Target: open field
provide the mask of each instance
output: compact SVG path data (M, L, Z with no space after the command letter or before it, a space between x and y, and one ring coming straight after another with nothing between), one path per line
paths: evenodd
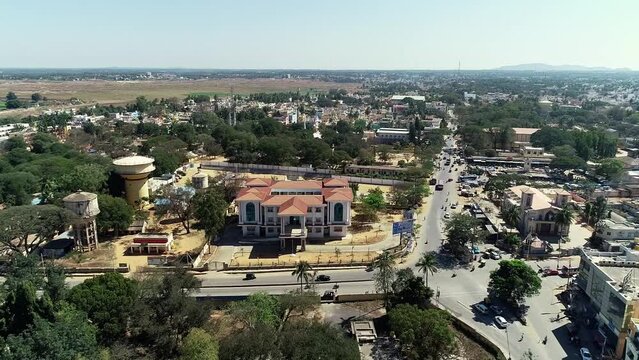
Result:
M2 110L6 109L6 103L4 101L0 101L0 110Z
M297 91L298 89L303 93L310 91L326 91L331 88L358 89L360 84L291 79L252 79L230 78L228 79L191 80L159 80L137 81L115 81L97 80L75 81L0 81L0 94L5 94L10 91L14 92L20 97L29 97L33 93L37 92L50 99L66 100L72 98L77 98L86 103L122 103L130 101L142 95L150 99L157 98L178 97L182 98L194 93L219 94L228 94L232 91L236 94L246 94L264 92Z

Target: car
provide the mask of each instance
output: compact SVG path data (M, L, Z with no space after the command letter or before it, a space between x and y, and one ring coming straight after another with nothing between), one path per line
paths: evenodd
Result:
M454 179L451 178L447 179L447 182L452 182L453 180Z
M496 315L501 315L503 311L502 310L499 306L495 305L491 305L490 308Z
M449 213L445 213L444 215L444 219L449 219L450 218L450 214Z
M478 246L477 245L473 245L472 248L472 253L475 254L480 254L481 252ZM451 207L452 209L452 206Z
M581 359L584 360L592 360L592 356L588 348L581 348L580 351Z
M457 205L455 204L451 204L450 208L451 206L451 209L456 209L457 207Z
M372 265L368 265L370 266L367 266L365 270L366 272L370 272L374 271L374 267Z
M488 309L485 305L481 303L478 303L473 305L474 309L483 314L487 314L488 313Z
M331 280L331 277L327 275L323 274L316 276L316 281L326 282Z
M485 266L486 262L485 259L481 258L479 261L479 266L480 268Z
M549 276L554 276L559 274L559 271L555 269L547 268L546 267L543 271L543 275L544 277Z
M501 256L499 252L494 251L490 253L490 258L494 260L497 260L501 259Z
M444 186L443 184L438 184L435 186L435 190L438 191L439 191L443 190Z
M254 280L256 277L254 273L246 273L244 279L245 280Z
M500 316L495 316L494 319L495 324L500 328L506 328L508 324L504 317Z

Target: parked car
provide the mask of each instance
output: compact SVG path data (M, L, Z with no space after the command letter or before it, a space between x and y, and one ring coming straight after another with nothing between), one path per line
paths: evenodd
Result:
M327 275L323 274L316 276L316 281L326 282L331 280L331 277Z
M501 315L503 311L502 310L499 306L495 305L491 305L490 308L496 315Z
M581 348L580 351L581 359L584 360L592 360L592 356L589 350L590 349L585 348Z
M485 259L481 258L479 261L479 266L480 268L485 266L486 262Z
M473 305L474 309L483 314L487 314L488 313L488 309L485 305L481 303L478 303Z
M543 271L543 276L554 276L559 274L559 271L555 269L547 268L546 267Z
M450 214L449 213L445 213L444 215L444 219L449 219L450 218Z
M456 209L457 208L457 204L451 204L450 208L451 206L451 209Z
M256 277L254 273L246 273L244 279L245 280L254 280Z
M490 254L490 258L494 260L498 260L501 259L501 255L500 253L496 251L492 251Z
M472 253L475 254L480 254L481 252L478 246L477 245L473 245L472 248ZM451 208L453 208L452 205Z
M500 328L506 328L508 324L506 320L501 316L495 316L494 319L495 324Z

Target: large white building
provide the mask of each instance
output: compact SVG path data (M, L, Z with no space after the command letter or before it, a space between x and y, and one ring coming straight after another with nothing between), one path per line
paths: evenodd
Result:
M599 345L605 344L615 348L616 358L621 358L624 353L624 348L632 326L631 319L639 317L639 288L636 284L635 274L639 269L639 252L621 246L617 251L603 252L595 250L582 250L578 274L575 281L588 297L595 314L599 327L594 339ZM625 350L633 350L630 355L637 350L630 346Z
M238 225L242 228L243 237L280 238L280 243L283 248L287 241L295 243L298 238L304 251L307 238L342 238L348 234L347 229L350 224L353 195L347 181L340 179L326 179L322 181L277 181L270 179L262 179L256 178L248 181L235 200L239 215Z
M598 222L595 227L595 234L602 239L609 242L613 241L634 240L639 237L639 225L623 222L616 222L609 219L603 219Z
M504 196L502 200L502 210L514 206L518 206L520 210L520 219L519 230L525 235L532 233L542 235L555 235L562 236L568 234L570 225L562 227L555 223L555 215L570 201L571 197L570 193L562 189L543 189L546 191L523 185L510 187L504 192Z

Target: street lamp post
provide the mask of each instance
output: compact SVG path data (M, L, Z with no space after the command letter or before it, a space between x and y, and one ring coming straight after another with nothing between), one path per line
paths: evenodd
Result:
M505 328L507 339L508 358L508 360L511 360L511 356L509 342L508 326L508 324Z

